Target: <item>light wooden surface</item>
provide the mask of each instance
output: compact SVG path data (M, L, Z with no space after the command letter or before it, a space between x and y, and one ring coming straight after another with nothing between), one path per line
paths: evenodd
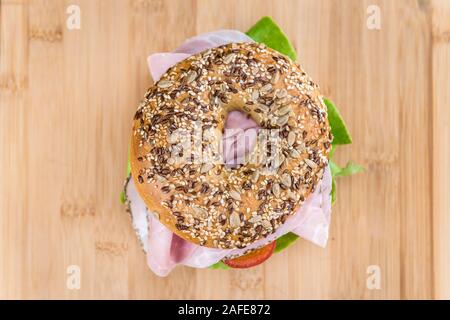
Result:
M213 0L167 1L125 0L41 1L1 0L0 53L0 298L206 298L273 298L277 299L334 298L379 299L450 298L450 169L450 1L396 0L217 1ZM270 15L281 25L295 45L301 63L321 86L324 94L338 104L354 138L354 144L337 150L337 161L353 160L367 167L367 173L339 181L337 203L334 208L329 246L325 250L301 240L288 250L271 258L270 262L250 270L236 271L197 270L179 267L167 278L158 278L150 272L123 208L118 199L122 186L132 116L150 81L145 59L149 53L173 49L189 36L221 28L247 29L263 15ZM81 30L66 29L66 7L77 3L81 9ZM366 28L366 9L372 3L381 8L381 31ZM366 287L367 267L378 264L381 272L381 290L370 290ZM69 290L66 286L68 265L78 265L81 269L81 290Z

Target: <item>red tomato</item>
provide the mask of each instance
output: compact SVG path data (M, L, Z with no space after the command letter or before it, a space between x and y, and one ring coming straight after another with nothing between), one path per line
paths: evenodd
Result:
M225 264L233 268L247 268L255 266L260 264L266 260L272 255L276 245L276 241L274 241L263 247L257 249L243 256L233 259L223 261Z

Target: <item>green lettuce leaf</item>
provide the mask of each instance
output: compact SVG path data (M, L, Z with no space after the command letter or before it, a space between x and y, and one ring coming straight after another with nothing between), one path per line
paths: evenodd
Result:
M129 157L128 157L126 173L126 175L128 178L131 174L131 162ZM120 194L120 200L122 204L125 204L126 200L126 197L125 192L123 189Z
M127 172L126 170L127 178L131 173L131 162L129 158L128 157L127 166Z
M125 204L126 200L126 196L124 191L123 190L120 194L120 200L122 204Z
M329 162L330 169L331 171L332 177L335 177L336 173L338 173L341 169L335 162L330 159Z
M324 98L323 100L327 108L328 118L332 133L334 137L332 143L334 145L343 145L352 143L352 139L338 110L334 104L328 99Z
M332 187L331 196L331 200L332 206L335 202L336 198L336 181L334 177L332 177Z
M335 146L331 145L331 149L329 155L329 159L332 159L336 149Z
M250 37L256 42L263 43L269 47L287 56L294 61L297 59L297 56L294 48L286 36L280 28L271 18L266 16L261 19L252 27L245 33Z
M282 236L276 240L276 246L274 250L275 253L283 250L293 243L294 242L299 238L299 236L291 232L288 233Z
M336 178L348 176L363 172L366 170L363 167L352 162L348 162L346 166L342 167L338 166L335 162L330 159L329 162L330 167L332 176L332 190L331 194L332 198L332 203L333 205L336 199Z
M230 267L223 262L221 261L220 261L216 263L208 267L208 268L213 269L230 269Z
M362 172L364 172L365 168L350 161L349 161L345 167L341 167L337 165L334 161L330 160L329 162L331 170L332 176L338 178L336 177L341 177L353 175Z
M339 168L340 170L335 172L334 176L337 177L343 177L353 175L359 173L364 172L365 169L361 166L350 161L349 161L345 167Z

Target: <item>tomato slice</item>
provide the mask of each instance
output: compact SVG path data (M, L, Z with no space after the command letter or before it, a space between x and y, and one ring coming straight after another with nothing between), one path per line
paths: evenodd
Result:
M274 241L263 247L257 249L243 256L236 258L222 261L227 265L233 268L249 268L260 264L269 258L273 253L276 245L276 241Z

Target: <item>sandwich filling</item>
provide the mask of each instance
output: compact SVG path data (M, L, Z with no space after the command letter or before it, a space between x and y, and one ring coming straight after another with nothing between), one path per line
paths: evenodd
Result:
M133 224L144 249L147 253L149 267L158 275L165 276L178 264L184 264L192 267L203 268L222 260L244 255L252 250L259 248L290 232L294 233L321 246L326 246L331 208L331 190L332 186L330 169L327 167L324 172L322 181L320 181L315 190L304 202L300 209L273 233L242 249L223 249L203 247L187 241L174 234L157 219L152 213L148 211L144 202L138 194L133 180L129 178L126 188L127 201L133 220ZM188 40L173 53L163 53L151 55L148 59L150 71L154 81L158 80L160 76L166 72L168 68L192 55L207 49L234 42L252 42L251 38L238 31L230 30L222 30L201 35ZM238 112L230 112L226 122L226 128L241 128L236 134L230 136L224 135L223 139L227 139L228 143L222 144L228 147L223 151L226 164L233 165L239 157L244 157L255 140L258 127L255 123ZM242 142L251 140L249 146Z

